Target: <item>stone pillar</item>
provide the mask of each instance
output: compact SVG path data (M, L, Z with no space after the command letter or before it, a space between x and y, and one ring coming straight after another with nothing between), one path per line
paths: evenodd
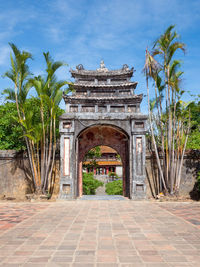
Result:
M132 189L131 198L134 199L144 199L146 196L146 184L145 182L146 178L145 169L146 149L146 140L145 135L146 129L145 127L146 125L144 121L132 121L132 161L133 159L132 166L132 175L133 173L132 182Z
M133 135L132 140L133 144L132 148L133 160L133 175L132 194L132 199L141 199L145 198L146 194L146 186L145 181L146 177L145 172L145 152L146 148L145 139L145 135Z
M65 121L60 121L60 123L59 127L61 136L60 139L60 156L61 160L60 177L60 186L59 199L70 199L75 197L74 184L73 173L75 166L75 161L77 161L73 158L75 153L73 153L74 149L74 121L67 120Z

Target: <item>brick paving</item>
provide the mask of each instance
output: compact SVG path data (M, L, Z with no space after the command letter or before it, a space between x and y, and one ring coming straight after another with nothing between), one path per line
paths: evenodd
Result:
M194 215L194 220L198 220L199 213L199 204L193 203L166 203L162 204L158 203L126 201L109 200L99 201L90 200L92 201L74 201L43 203L9 203L11 204L0 203L0 209L4 217L8 208L8 218L13 218L20 212L21 219L11 228L9 228L0 234L0 258L1 266L68 266L72 267L76 266L85 267L83 266L107 267L118 266L122 267L137 266L145 267L186 266L200 266L200 232L199 225L195 224L191 221Z
M6 204L0 205L0 234L5 231L13 227L17 224L28 218L33 215L38 211L39 211L45 207L46 206L42 205L31 206L28 204L18 204L13 205L8 203Z
M183 203L168 203L166 206L166 203L162 203L160 207L164 208L175 215L180 217L195 225L200 229L200 206L197 202L196 206L195 204L192 205L192 209L189 207L191 207L190 202L187 202Z

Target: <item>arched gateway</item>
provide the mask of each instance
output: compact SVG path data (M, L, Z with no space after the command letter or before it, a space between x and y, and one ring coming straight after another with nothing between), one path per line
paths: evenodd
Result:
M146 124L147 116L140 113L140 105L143 96L133 94L138 82L132 82L131 79L134 70L125 65L119 70L108 70L102 61L99 69L93 71L89 70L85 70L81 64L76 67L76 70L70 70L71 74L75 81L74 85L75 93L70 96L65 95L64 98L66 105L66 113L60 117L60 140L61 162L60 191L59 197L63 199L72 199L82 195L82 164L84 156L91 148L100 145L106 145L115 149L120 155L122 159L123 169L123 195L133 199L145 198L146 193L145 176L145 151L146 147L145 142Z

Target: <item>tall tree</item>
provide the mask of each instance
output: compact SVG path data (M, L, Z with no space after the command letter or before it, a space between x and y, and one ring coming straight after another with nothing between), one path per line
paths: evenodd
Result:
M20 124L22 127L24 135L25 135L26 131L26 130L23 125L23 120L27 119L26 118L24 107L30 87L28 81L31 75L28 64L27 63L28 59L32 59L32 55L28 52L24 51L21 52L13 43L9 43L13 53L10 54L11 67L10 68L4 75L4 77L6 77L10 79L14 84L14 90L13 88L9 88L5 89L3 93L7 94L7 99L9 99L15 101L18 115L18 119ZM33 163L31 155L31 145L30 141L26 135L25 139L31 170L33 182L36 188L36 180Z
M20 124L23 129L23 134L25 138L32 172L32 176L36 193L46 193L50 190L49 185L52 179L53 169L55 165L55 157L57 140L56 135L56 115L59 109L58 106L62 98L63 91L63 87L69 83L66 81L58 81L55 72L61 67L65 65L63 62L57 61L53 61L48 52L44 54L46 65L46 74L43 76L39 76L31 78L28 69L28 65L26 64L26 60L31 57L29 53L25 52L20 52L15 45L11 44L11 47L13 51L14 57L11 54L11 70L4 75L9 78L14 82L15 90L9 89L4 90L4 93L7 94L7 98L13 100L14 95L18 113L18 117ZM34 113L27 104L26 97L27 99L27 94L30 88L35 88L36 90L40 105L40 119L36 121L34 119ZM69 89L65 89L66 93Z
M162 186L166 192L173 194L178 192L180 185L180 176L189 130L189 125L186 121L189 117L188 113L185 115L185 104L180 100L184 91L180 89L181 78L183 73L179 70L181 62L175 59L174 58L177 51L181 50L185 53L185 44L179 41L179 36L174 29L175 25L171 25L155 42L152 49L152 53L146 50L146 57L144 71L146 77L149 108L149 114L150 128L160 176L162 181ZM151 102L149 98L149 83L148 85L149 77L153 82L155 91L154 94L155 97ZM155 121L155 128L153 128L152 123L153 116L157 118ZM161 141L158 144L155 140L156 138ZM185 116L185 121L183 120L183 116Z

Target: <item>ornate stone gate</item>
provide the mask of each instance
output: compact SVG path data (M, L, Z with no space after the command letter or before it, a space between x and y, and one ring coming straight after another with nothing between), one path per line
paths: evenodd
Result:
M85 70L81 64L76 67L76 70L70 70L72 76L75 80L74 85L75 93L70 96L65 95L64 98L66 105L66 113L60 117L60 140L61 162L60 191L59 197L62 199L72 199L82 195L82 164L84 156L90 149L98 145L106 145L115 149L120 155L122 159L123 169L123 195L133 199L145 198L146 194L145 175L145 152L146 148L145 139L145 135L147 127L146 123L147 117L140 112L140 105L143 95L135 95L134 91L138 83L131 81L133 75L134 69L130 68L125 64L120 70L108 70L102 61L98 70Z

